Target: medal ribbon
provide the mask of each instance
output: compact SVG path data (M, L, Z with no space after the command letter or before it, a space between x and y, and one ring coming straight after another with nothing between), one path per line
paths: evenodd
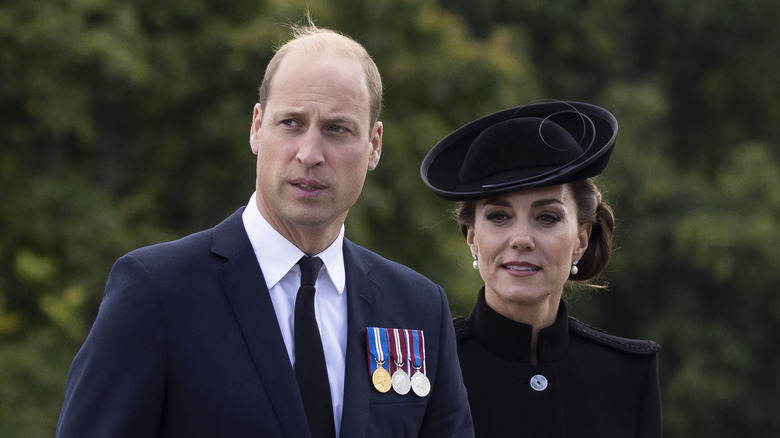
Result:
M422 330L411 330L412 334L412 338L414 358L414 368L418 370L424 374L426 374L425 365L425 357L424 336Z
M409 374L408 363L408 352L406 330L401 330L396 328L388 330L390 349L390 354L392 361L390 369L392 375L399 368L398 364L401 364L400 369L402 369Z
M406 354L407 360L406 365L407 371L406 369L408 375L411 377L413 369L411 357L413 356L412 347L411 330L406 329L408 330L404 330L404 336L406 344Z
M367 340L370 353L369 362L369 375L373 375L374 371L379 367L379 363L383 363L387 359L388 345L388 338L387 329L375 327L367 327Z

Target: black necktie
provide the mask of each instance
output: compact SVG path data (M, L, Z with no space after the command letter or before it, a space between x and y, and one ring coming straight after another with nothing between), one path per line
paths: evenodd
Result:
M316 278L323 263L321 258L305 256L298 261L301 271L301 285L298 291L295 304L294 326L295 360L295 373L311 432L313 438L324 437L335 437L334 420L326 364L320 335L314 313L314 299Z

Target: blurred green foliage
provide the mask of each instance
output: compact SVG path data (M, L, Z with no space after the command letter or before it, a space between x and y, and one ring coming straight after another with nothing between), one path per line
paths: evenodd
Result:
M599 180L618 217L617 251L607 274L609 291L578 295L571 303L574 315L621 335L652 338L661 343L665 437L774 437L780 435L780 351L775 334L780 330L780 224L780 26L780 3L768 0L652 0L560 1L460 0L335 0L308 2L301 0L134 0L30 0L0 3L0 249L0 437L52 436L62 399L67 368L94 320L111 263L120 255L136 247L174 238L215 224L247 201L254 187L254 160L248 145L249 124L257 87L274 46L286 39L288 23L300 21L308 7L319 25L338 29L365 44L374 57L386 82L384 150L379 168L370 174L363 195L348 217L348 238L413 267L446 287L454 314L468 314L480 283L449 212L453 206L432 196L419 181L419 165L426 152L448 132L481 115L544 98L587 101L609 108L621 122L617 145L609 168Z

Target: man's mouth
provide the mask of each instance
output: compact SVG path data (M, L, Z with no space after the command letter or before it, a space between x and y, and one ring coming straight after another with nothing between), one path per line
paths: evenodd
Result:
M314 191L320 189L320 188L321 187L312 185L304 184L294 184L294 186L306 191Z

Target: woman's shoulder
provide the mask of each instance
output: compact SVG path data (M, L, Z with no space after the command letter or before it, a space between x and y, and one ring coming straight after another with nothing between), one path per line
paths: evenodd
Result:
M656 354L660 351L660 345L653 341L649 340L625 338L611 334L604 330L589 325L572 317L568 316L568 320L570 333L579 338L590 342L619 352L636 356L652 356ZM457 342L465 340L471 336L471 329L466 318L462 316L456 316L452 320Z
M467 321L465 317L461 316L457 316L452 319L454 329L456 336L456 340L460 341L470 336L471 331Z
M652 356L658 353L661 347L655 342L650 340L623 338L609 333L603 330L589 325L572 317L569 317L569 327L572 334L578 337L623 353L639 356Z

